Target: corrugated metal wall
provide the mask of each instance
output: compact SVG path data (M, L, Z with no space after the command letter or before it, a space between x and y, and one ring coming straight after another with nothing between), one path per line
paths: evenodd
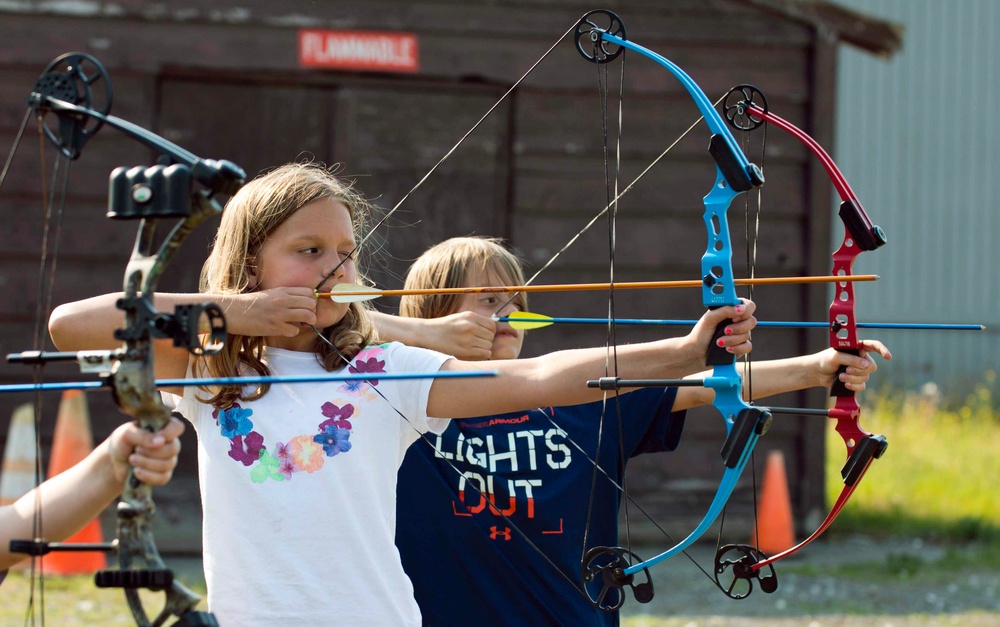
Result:
M881 274L882 281L859 289L859 320L927 321L985 323L985 332L921 331L878 331L897 359L880 370L879 378L911 387L934 381L947 394L960 393L983 379L984 370L997 369L1000 346L1000 215L996 205L1000 170L1000 80L1000 40L994 33L1000 26L1000 3L990 0L943 2L936 0L838 0L841 5L904 25L903 50L888 61L842 45L838 78L835 158L874 221L885 229L890 243L880 250L862 255L854 271Z

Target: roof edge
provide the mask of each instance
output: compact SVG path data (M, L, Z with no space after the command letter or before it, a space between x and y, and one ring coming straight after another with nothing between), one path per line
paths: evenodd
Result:
M901 50L905 27L901 24L875 17L843 6L827 0L736 0L742 3L829 32L839 40L881 57L889 58Z

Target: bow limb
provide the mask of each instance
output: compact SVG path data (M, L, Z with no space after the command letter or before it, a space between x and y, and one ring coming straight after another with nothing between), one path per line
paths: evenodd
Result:
M834 521L848 501L873 461L881 456L888 446L885 436L868 433L860 425L861 408L856 395L839 380L839 375L847 369L842 366L835 375L830 395L836 399L834 407L826 411L785 408L770 408L774 413L811 414L824 415L836 421L835 429L845 443L847 460L842 470L844 487L824 520L805 540L769 558L755 547L744 545L727 545L718 550L716 558L716 580L722 590L733 598L744 598L753 591L753 579L758 579L764 592L773 592L778 587L772 564L794 554L820 536ZM773 124L802 142L822 164L841 199L841 205L838 214L844 226L844 238L840 246L833 254L833 276L851 277L855 260L863 252L877 249L886 243L886 236L880 227L874 225L844 176L828 153L809 135L791 123L770 112L763 94L749 84L734 87L726 97L724 107L727 119L732 126L741 130L753 130L765 123ZM840 281L835 284L835 293L829 309L829 345L836 350L856 355L860 354L861 344L857 336L856 301L852 281ZM728 586L720 580L725 573L731 571L733 580ZM738 591L735 586L738 580L746 582ZM728 554L736 554L736 559L728 558Z

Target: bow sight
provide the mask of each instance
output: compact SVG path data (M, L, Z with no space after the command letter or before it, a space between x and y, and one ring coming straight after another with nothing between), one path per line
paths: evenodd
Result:
M172 338L175 346L183 347L195 355L213 354L221 350L226 337L224 315L218 306L210 303L178 306L173 313L158 312L152 301L158 280L185 238L202 222L222 212L217 196L234 194L246 180L242 168L228 161L205 160L143 128L109 114L113 93L107 72L93 56L74 52L53 60L38 80L27 102L37 115L44 134L67 159L76 160L89 139L105 125L114 127L157 153L158 165L115 169L110 176L108 217L117 220L140 220L135 245L125 273L122 298L116 304L124 313L124 325L114 333L124 346L112 351L89 351L72 357L103 373L121 411L152 432L163 428L172 416L155 387L152 342L153 338ZM216 625L216 620L210 613L194 611L200 597L176 582L159 554L151 531L155 508L149 487L137 480L130 469L118 508L117 540L105 544L75 545L34 540L11 542L11 550L38 556L52 551L99 550L117 553L119 568L96 573L97 587L122 587L138 625L162 625L172 617L178 617L177 625ZM147 615L137 591L141 588L165 592L164 608L151 620ZM7 357L10 361L39 364L67 359L68 354L33 351ZM177 219L158 247L155 243L157 223L163 219Z

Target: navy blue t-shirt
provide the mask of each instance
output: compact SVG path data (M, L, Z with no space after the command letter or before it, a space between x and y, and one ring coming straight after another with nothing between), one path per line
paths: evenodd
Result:
M648 388L620 395L621 446L614 398L607 401L600 452L595 458L603 402L452 421L443 435L418 440L407 452L398 479L396 541L405 570L411 579L425 625L618 625L618 614L594 609L581 592L581 561L594 469L589 456L620 486L626 460L644 452L673 450L678 444L684 422L684 412L671 412L677 389ZM619 490L598 471L587 546L618 546ZM514 524L540 550L540 554L513 528ZM500 511L514 523L507 523Z

